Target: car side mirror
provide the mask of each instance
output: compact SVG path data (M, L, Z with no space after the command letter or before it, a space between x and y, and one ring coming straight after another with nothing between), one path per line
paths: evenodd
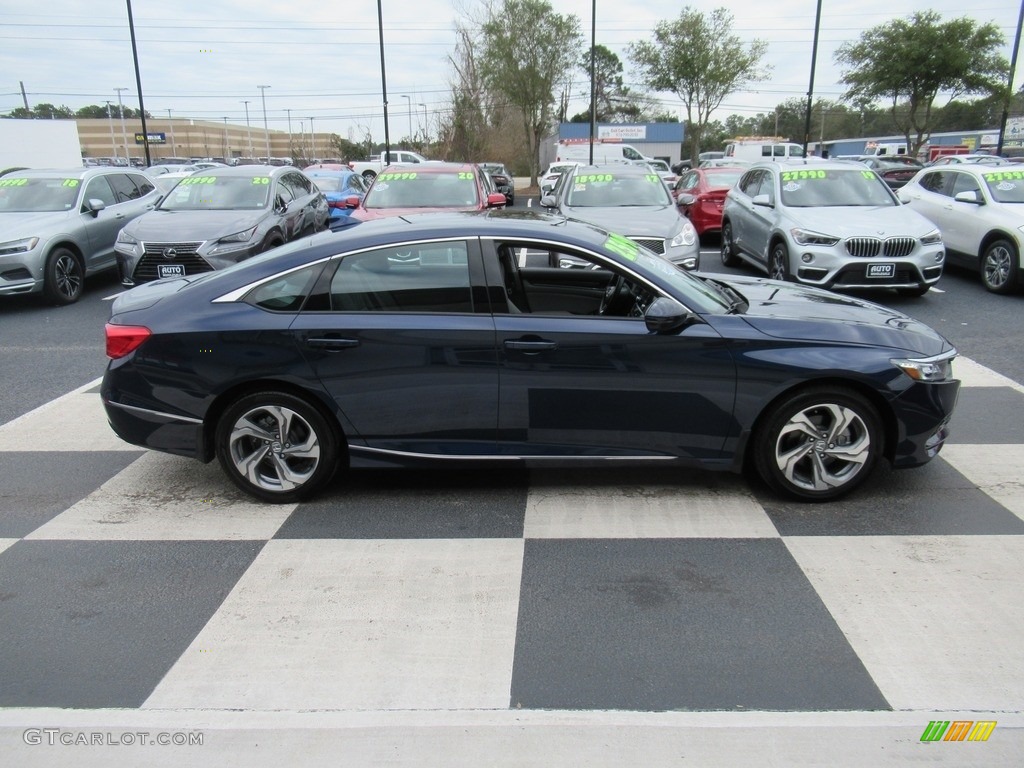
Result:
M557 207L556 198L551 194L546 194L541 197L540 202L541 207L548 208L553 208Z
M958 193L955 195L954 200L965 203L970 203L983 206L984 202L979 196L976 190L967 190Z
M760 194L751 199L754 206L772 207L771 201L769 195L765 194Z
M105 203L100 199L93 198L87 201L87 208L88 210L94 218L98 216L99 212L105 209Z
M492 193L487 196L487 208L502 207L506 205L507 201L503 193Z
M666 334L674 332L697 322L697 317L676 300L666 297L659 297L649 306L644 316L646 327L651 333Z
M278 196L275 200L275 211L282 213L286 212L288 208L288 204L284 201L282 197Z
M692 194L686 193L681 193L677 199L677 205L692 205L695 203L696 199Z
M346 208L353 209L358 208L360 203L360 198L357 196L350 196L344 200L344 204Z

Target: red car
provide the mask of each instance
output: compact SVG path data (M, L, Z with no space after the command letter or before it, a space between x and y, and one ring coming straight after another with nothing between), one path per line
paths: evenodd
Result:
M505 207L506 196L496 190L491 179L474 163L432 163L390 166L376 176L373 183L359 207L353 210L351 217L363 221L406 214L436 211L469 211Z
M708 233L717 233L721 231L722 212L727 192L748 169L744 167L721 166L693 169L684 172L670 190L682 214L690 219L699 236Z

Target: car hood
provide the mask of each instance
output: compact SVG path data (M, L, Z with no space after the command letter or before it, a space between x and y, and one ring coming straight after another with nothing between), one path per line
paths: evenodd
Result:
M598 226L625 235L652 235L670 238L677 233L685 221L674 204L656 207L646 206L573 207L567 205L562 211L568 217Z
M934 225L918 213L904 206L853 206L798 208L788 209L788 217L801 227L843 238L858 236L880 237L903 236L920 237L935 229Z
M714 275L713 279L727 283L747 299L749 305L742 315L747 324L771 337L812 341L843 342L881 346L917 353L923 356L936 355L953 348L947 340L927 325L888 307L819 289L760 278L739 278Z
M143 215L126 226L125 230L134 237L142 241L158 242L207 241L249 229L259 223L269 212L264 209L254 211L215 210L181 211L154 210Z
M55 228L64 229L69 218L77 211L57 211L53 212L0 212L0 241L9 241L26 237L38 236L42 233L47 234Z

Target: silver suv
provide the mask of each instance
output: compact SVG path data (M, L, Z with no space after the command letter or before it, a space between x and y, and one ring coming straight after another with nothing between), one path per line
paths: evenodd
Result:
M877 173L864 167L840 161L797 160L784 162L760 162L752 166L728 193L723 210L721 256L724 265L736 266L743 260L766 272L773 279L794 281L828 289L890 287L905 295L922 296L941 277L945 255L940 231L931 222L902 204Z
M114 245L121 227L153 208L160 196L152 180L143 173L124 168L105 167L79 168L65 170L22 170L0 177L0 296L41 292L55 304L70 304L80 298L85 277L116 266Z

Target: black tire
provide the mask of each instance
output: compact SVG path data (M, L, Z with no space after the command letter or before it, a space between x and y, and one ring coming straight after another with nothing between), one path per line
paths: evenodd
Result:
M1013 243L1006 239L1000 238L988 244L981 256L980 263L980 275L985 288L991 292L998 294L1010 294L1016 289L1016 275L1019 262L1019 256Z
M340 453L338 433L319 410L305 400L285 392L267 391L247 395L234 402L225 410L216 426L215 447L218 460L231 481L243 491L259 499L274 503L291 503L314 494L330 481L337 469Z
M752 439L753 464L759 476L773 489L783 495L806 501L826 501L838 498L852 491L869 477L883 451L883 437L878 414L866 399L854 391L842 388L814 387L793 393L774 406L762 419Z
M769 278L782 281L788 281L792 280L789 268L789 258L788 249L784 242L778 241L772 245L769 255L767 267Z
M77 255L67 248L59 247L51 252L47 259L44 272L44 294L48 300L57 305L66 305L76 302L81 296L84 285L84 268Z
M362 174L363 179L368 182L373 182L377 175L374 171L370 170L365 170Z
M735 246L733 242L731 227L731 223L727 221L723 221L721 232L721 260L723 265L727 267L736 267L740 265L740 260L736 252Z
M265 238L260 249L260 253L265 252L284 244L284 239L279 233L270 233Z

